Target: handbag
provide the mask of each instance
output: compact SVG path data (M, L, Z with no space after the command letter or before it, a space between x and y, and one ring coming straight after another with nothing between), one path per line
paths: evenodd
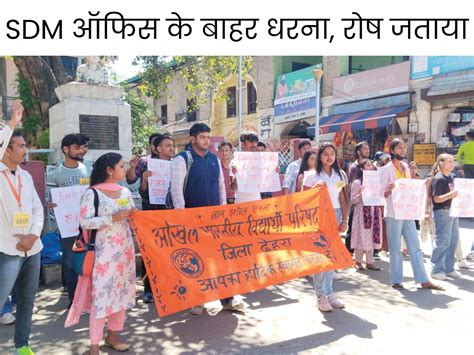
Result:
M73 270L79 275L86 277L91 275L93 270L95 255L95 241L96 237L97 229L89 230L84 230L79 226L79 233L76 238L72 248L72 262ZM91 188L94 194L94 203L95 213L94 217L98 216L99 197L97 192L95 189ZM89 242L87 244L86 241L85 236L87 232L90 232L89 238Z

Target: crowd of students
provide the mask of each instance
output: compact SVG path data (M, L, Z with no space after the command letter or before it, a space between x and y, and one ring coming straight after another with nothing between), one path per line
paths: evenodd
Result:
M107 325L106 345L118 351L128 351L129 345L118 337L123 328L127 310L135 305L135 250L128 216L136 209L131 193L122 183L138 183L143 210L180 209L254 201L269 197L271 193L250 193L239 189L236 177L239 172L232 158L233 146L228 142L220 143L218 155L211 152L210 128L205 123L195 123L190 130L190 142L184 151L175 156L174 139L168 134L153 134L149 140L151 154L144 157L133 157L127 169L121 155L114 153L103 154L92 166L83 160L87 152L87 138L79 134L67 134L60 144L65 160L46 176L48 188L81 185L90 185L80 200L80 226L85 229L97 229L94 271L91 277L78 277L72 267L72 246L75 238L62 238L64 275L69 297L67 327L77 324L83 312L89 313L90 353L97 354ZM416 165L407 163L407 145L401 140L395 139L390 143L389 155L378 151L371 162L369 143L357 143L355 150L356 159L345 173L339 165L335 146L331 143L324 143L312 150L310 141L300 141L298 148L300 158L288 165L283 182L283 194L297 193L322 184L327 186L341 236L345 235L347 248L354 252L355 266L358 270L382 270L375 262L380 248L389 252L390 284L396 289L403 289L403 269L402 238L406 245L415 280L422 288L442 291L443 287L431 282L426 271L415 221L395 219L392 197L395 180L417 178ZM15 346L19 354L33 354L28 342L30 333L34 301L39 279L41 242L40 235L43 225L43 208L34 187L31 176L20 167L26 155L26 144L20 132L14 129L21 119L22 107L18 102L13 107L13 118L0 132L0 203L2 207L0 214L0 305L5 305L2 318L6 324L14 321L9 297L14 292L16 307ZM431 277L441 280L462 275L454 269L459 238L459 220L448 215L451 202L459 193L453 189L454 158L447 154L441 154L426 183L430 199L421 202L432 208L426 218L434 221L434 244ZM152 175L147 166L150 158L171 161L170 200L159 206L148 201L148 177ZM384 188L385 207L364 206L361 196L364 186L364 170L387 169L391 172ZM326 312L346 306L333 290L334 270L312 275L319 311ZM266 149L255 132L245 132L239 137L243 152L258 152ZM242 311L245 305L235 297L220 300L224 310ZM152 291L144 270L144 302L153 303ZM206 309L201 305L189 310L194 315L201 315ZM426 230L432 226L422 221L420 226ZM55 208L54 201L50 201L47 208Z

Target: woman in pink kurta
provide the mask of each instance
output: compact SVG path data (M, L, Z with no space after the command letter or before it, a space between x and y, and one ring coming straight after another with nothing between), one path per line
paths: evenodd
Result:
M363 170L374 170L372 163L369 159L365 159L359 163L356 178L352 184L351 191L351 201L354 206L354 212L352 226L351 243L351 247L354 251L356 263L356 267L360 270L366 269L377 270L381 270L373 264L373 249L380 249L382 236L382 222L383 216L381 207L365 206L363 204L361 193L363 189ZM366 254L366 267L362 266L362 262L364 253Z
M94 193L92 189L88 189L81 198L80 225L85 230L96 229L95 259L92 276L85 278L81 276L71 311L66 322L67 327L77 322L81 312L90 312L90 337L91 343L90 354L99 354L99 343L102 339L104 326L107 320L108 330L105 345L113 348L118 351L125 351L129 348L128 344L120 342L117 333L123 329L125 318L125 311L133 307L135 303L135 255L131 231L128 219L130 214L135 208L130 191L116 183L125 179L125 172L124 163L121 156L116 153L107 153L99 158L94 165L94 169L91 176L91 187L97 191L99 199L98 216L95 218Z

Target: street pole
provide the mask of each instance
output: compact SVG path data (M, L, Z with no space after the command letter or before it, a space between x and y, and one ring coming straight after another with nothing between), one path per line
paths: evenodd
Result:
M238 59L238 110L237 114L238 124L238 150L241 151L241 144L240 137L242 133L242 56L239 56Z
M314 70L313 71L313 75L315 79L316 83L316 88L315 109L315 121L314 130L315 134L314 139L315 142L317 147L319 147L319 132L320 110L320 85L322 76L324 73L322 69L318 67Z

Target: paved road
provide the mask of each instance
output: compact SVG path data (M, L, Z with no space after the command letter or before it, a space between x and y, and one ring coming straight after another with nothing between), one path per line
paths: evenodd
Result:
M455 350L465 353L471 352L472 346L474 311L474 270L462 269L463 278L439 283L446 287L446 292L421 290L414 284L409 260L404 261L405 285L407 290L397 291L388 286L387 258L379 262L385 271L377 272L346 270L342 272L343 280L335 282L335 289L346 304L346 309L323 315L317 310L314 293L310 284L306 279L299 279L243 296L248 308L245 313L237 314L221 312L219 302L207 303L208 313L201 316L193 316L184 312L161 319L157 318L153 306L149 307L140 301L129 314L123 334L132 345L131 353L164 354L191 353L221 354L225 353L266 354L308 353L315 354L440 354L451 353ZM34 317L31 344L38 354L85 354L88 348L88 318L84 316L80 324L72 329L63 328L65 318L66 294L59 289L43 289L39 294L37 304L38 310ZM13 326L0 326L0 354L10 353L12 345ZM462 238L471 238L474 234L474 222L463 222ZM103 348L104 353L115 353Z

